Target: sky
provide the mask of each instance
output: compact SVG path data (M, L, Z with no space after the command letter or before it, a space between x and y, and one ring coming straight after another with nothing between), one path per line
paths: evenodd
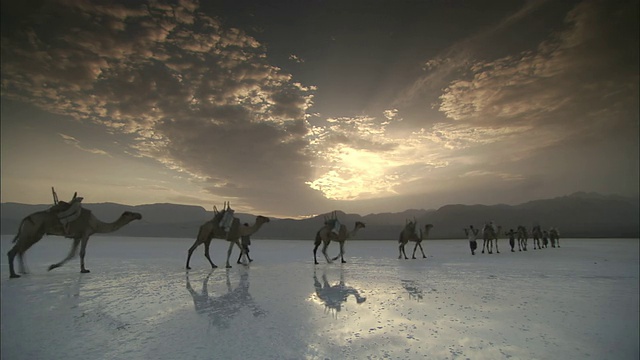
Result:
M279 217L302 217L337 210L362 214L436 208L448 204L514 204L582 191L638 197L639 177L639 1L292 1L52 1L2 2L1 43L1 202L50 204L52 185L63 200L78 192L86 203L111 202L132 205L159 203L200 205L210 210L228 200L236 211Z

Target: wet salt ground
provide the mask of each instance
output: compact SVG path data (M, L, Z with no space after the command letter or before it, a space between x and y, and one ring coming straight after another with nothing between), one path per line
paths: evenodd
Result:
M252 255L255 260L249 267L235 265L236 248L233 269L210 269L200 246L192 259L192 271L185 272L186 251L194 240L111 237L95 237L90 240L86 261L91 274L80 274L77 259L49 273L45 267L65 257L71 241L50 236L34 246L27 255L27 264L32 273L20 279L8 279L7 259L2 259L1 298L1 354L3 359L363 359L413 359L427 357L437 359L637 359L639 355L638 336L638 277L639 270L638 239L563 240L562 248L510 253L502 240L500 254L470 256L465 240L426 241L427 259L397 260L397 242L360 240L347 243L347 264L312 264L312 240L296 241L253 240ZM227 243L213 240L211 251L215 264L224 265ZM5 254L10 245L10 237L2 236L2 250ZM335 244L329 248L331 256L338 251Z

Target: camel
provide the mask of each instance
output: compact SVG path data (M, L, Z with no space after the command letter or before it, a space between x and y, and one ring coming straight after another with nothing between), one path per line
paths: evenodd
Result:
M417 238L415 240L416 243L413 250L412 259L416 259L415 255L417 247L418 248L419 247L422 253L424 259L427 256L425 255L422 247L421 242L428 237L430 231L433 226L432 224L426 224L424 227L424 233L421 228L420 231L420 236ZM414 241L414 240L409 239L411 240L409 241Z
M551 244L552 248L555 248L557 242L557 247L560 248L559 235L559 231L555 228L551 227L549 231L549 237Z
M527 251L527 246L528 234L527 230L525 226L519 225L517 229L518 244L519 250L520 251Z
M80 244L80 259L81 273L89 273L85 266L86 247L90 236L96 233L112 233L133 221L142 219L142 214L126 211L116 220L111 223L106 223L96 218L89 209L80 208L77 218L67 224L63 225L57 213L51 209L37 212L27 216L21 221L18 232L13 241L16 245L7 253L9 261L10 278L16 278L21 277L14 272L14 258L18 254L21 273L26 273L24 265L24 253L45 235L55 235L73 239L73 245L67 257L55 264L50 265L48 270L50 271L61 266L75 256Z
M230 242L227 254L226 264L226 268L231 268L229 261L233 248L233 244L237 245L240 250L240 258L246 253L244 253L245 249L240 242L241 237L246 236L250 236L257 232L261 228L263 224L270 222L270 219L267 217L259 215L256 219L253 225L247 226L240 226L240 222L238 218L234 218L227 240Z
M500 254L498 247L498 236L501 230L501 226L497 226L497 229L494 225L492 221L483 227L483 246L482 253L484 254L485 250L485 246L487 249L489 254L492 254L493 247L493 243L495 240L496 249L496 253Z
M401 232L398 239L399 247L399 255L398 259L402 259L403 254L405 259L409 259L408 258L405 251L405 245L410 241L414 241L417 243L418 236L416 233L415 228L417 223L414 218L414 221L407 220L404 228Z
M314 253L314 263L319 264L316 256L317 250L321 243L323 244L322 252L328 264L340 258L342 263L346 263L343 257L344 255L344 247L345 241L355 237L360 228L365 228L365 223L356 220L353 231L348 232L345 224L340 224L334 211L330 219L326 218L324 226L317 232L314 244L313 255ZM340 248L340 253L334 258L330 259L327 253L327 249L331 240L339 242ZM337 227L338 229L337 233L334 231Z
M415 243L412 255L412 259L416 259L415 254L418 247L419 247L421 251L424 259L426 257L421 242L426 239L430 231L433 226L432 224L426 224L424 228L424 233L420 228L420 236L416 235L415 227L417 223L414 218L414 221L408 221L405 226L399 237L399 259L401 259L403 254L404 254L406 260L407 258L405 251L405 245L410 241Z
M537 249L541 249L542 247L540 244L540 239L542 238L543 234L543 233L539 225L535 225L532 229L531 233L534 247L534 251L535 250L537 245Z
M187 270L191 269L189 265L193 251L201 244L205 244L205 256L213 268L217 267L212 261L209 254L209 249L212 238L227 239L227 231L219 225L226 214L233 214L233 210L229 206L227 202L225 202L222 210L218 211L214 205L214 217L200 226L196 241L188 251L188 256L186 264L186 268Z
M243 236L251 235L258 231L264 223L270 222L269 218L262 216L257 216L254 224L250 226L240 226L240 220L231 216L232 219L229 231L220 226L221 221L225 223L225 217L230 218L228 214L233 214L233 211L226 202L223 211L217 211L214 206L214 216L212 220L208 221L200 227L197 237L193 245L189 248L186 266L187 271L191 269L189 263L194 250L201 244L205 244L205 256L212 268L218 268L212 261L209 254L209 249L212 238L224 239L229 241L229 247L227 253L226 268L231 268L229 261L233 248L234 243L240 249L242 257L244 250L240 243L240 238Z
M325 308L332 312L335 311L336 317L338 312L340 312L342 308L342 304L345 303L350 295L354 296L358 305L366 301L366 297L361 296L358 290L345 284L343 271L340 272L340 280L338 284L331 285L327 279L326 273L323 273L322 278L322 284L318 279L315 270L314 271L313 277L314 281L315 293L317 297L325 306Z
M544 248L548 248L549 238L549 233L546 229L545 231L544 229L542 239L542 244Z

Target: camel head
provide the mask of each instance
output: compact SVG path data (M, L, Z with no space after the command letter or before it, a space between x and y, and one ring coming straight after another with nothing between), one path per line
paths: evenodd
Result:
M267 217L261 216L257 216L256 219L256 223L260 223L261 224L270 222L270 219Z
M365 228L365 223L358 221L356 221L355 226L356 229Z
M434 225L432 224L426 224L425 226L425 230L429 230L429 229L433 228Z
M122 219L125 219L129 221L129 222L135 220L140 220L142 219L142 215L139 213L127 211L125 211L121 216Z

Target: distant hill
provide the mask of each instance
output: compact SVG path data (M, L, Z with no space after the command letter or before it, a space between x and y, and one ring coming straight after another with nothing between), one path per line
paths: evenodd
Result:
M490 220L507 230L523 224L529 228L538 223L544 228L558 227L562 237L619 237L636 238L640 236L639 199L588 193L576 193L566 196L532 201L517 205L447 205L435 210L421 210L413 209L397 213L370 214L365 216L338 211L338 218L351 229L356 221L363 221L367 227L359 232L357 239L382 240L396 240L407 219L415 219L421 224L430 223L434 225L430 237L436 239L459 239L464 237L463 228L472 225L479 227ZM143 213L143 220L134 222L118 231L118 236L195 238L201 224L213 217L213 212L198 206L167 204L156 204L133 206L110 203L86 203L84 207L91 210L100 219L108 222L114 220L125 210ZM322 226L324 219L322 215L302 220L284 219L271 219L255 237L265 239L313 239L317 230ZM50 205L30 205L15 203L1 203L0 207L1 221L1 235L15 235L20 220L31 213L47 209ZM253 222L255 216L248 214L236 214L242 222Z

